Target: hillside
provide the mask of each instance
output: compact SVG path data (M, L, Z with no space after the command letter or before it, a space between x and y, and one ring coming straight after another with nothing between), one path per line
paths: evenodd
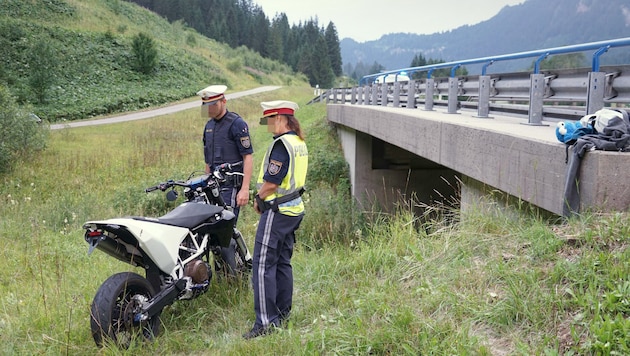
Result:
M359 62L369 65L375 61L389 69L393 69L409 67L415 54L421 54L425 57L447 61L475 58L611 39L630 37L630 6L626 0L528 0L519 5L504 7L497 15L486 21L471 26L467 25L447 32L425 35L397 33L384 35L378 40L362 43L346 38L341 41L341 48L344 70L347 71L348 65L354 66ZM627 50L616 49L602 57L604 64L630 63L630 55ZM529 61L525 63L511 63L502 69L519 70L529 65Z
M224 83L232 90L240 90L268 84L281 85L304 82L304 78L294 74L288 66L266 59L245 48L234 49L203 36L179 22L172 24L155 14L134 4L119 0L53 0L44 2L33 0L3 0L0 9L0 85L5 84L21 104L30 105L37 115L52 122L89 118L93 116L143 108L191 97L201 88L212 83ZM144 74L134 70L132 46L134 37L141 33L148 35L153 41L157 50L157 64L152 72Z

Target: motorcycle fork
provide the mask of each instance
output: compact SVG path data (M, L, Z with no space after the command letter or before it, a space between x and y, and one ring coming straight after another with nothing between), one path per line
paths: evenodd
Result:
M217 246L212 246L210 250L212 251L214 264L217 269L221 269L223 268L223 264L225 263L221 254L221 247ZM209 258L209 251L207 254Z
M251 263L252 257L249 251L242 235L238 229L234 228L234 232L233 237L236 240L238 252L245 263Z

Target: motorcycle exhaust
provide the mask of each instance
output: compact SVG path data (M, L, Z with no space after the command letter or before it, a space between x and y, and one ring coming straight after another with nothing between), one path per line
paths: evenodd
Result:
M129 263L135 266L144 266L145 264L142 256L134 254L128 252L125 244L121 243L114 239L105 235L98 231L92 231L88 230L85 234L85 239L89 246L88 255L92 253L95 248L96 248L117 259L122 262Z

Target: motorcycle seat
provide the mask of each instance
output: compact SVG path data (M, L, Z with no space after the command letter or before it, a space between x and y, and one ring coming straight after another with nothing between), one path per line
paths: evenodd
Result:
M141 220L155 222L175 226L184 227L189 229L193 229L210 218L220 213L224 210L222 207L218 206L201 203L197 203L185 202L166 214L158 218L132 217L136 220Z

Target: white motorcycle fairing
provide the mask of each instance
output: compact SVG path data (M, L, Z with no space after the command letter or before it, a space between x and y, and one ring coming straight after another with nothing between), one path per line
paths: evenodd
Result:
M183 227L173 226L145 220L138 220L130 218L114 218L112 219L97 221L89 221L84 224L94 225L99 226L114 225L126 228L137 240L141 248L156 265L162 271L170 275L176 266L178 260L179 246L189 233L189 229Z

